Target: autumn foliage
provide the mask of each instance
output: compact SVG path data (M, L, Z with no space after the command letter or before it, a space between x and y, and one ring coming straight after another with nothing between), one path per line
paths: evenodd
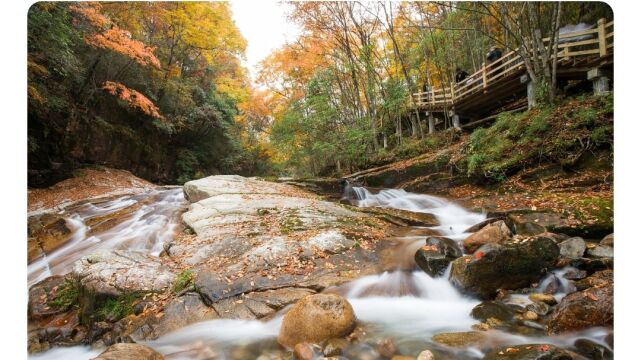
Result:
M136 90L131 89L120 83L110 81L106 81L103 86L102 89L108 93L117 97L127 103L130 108L140 111L147 115L159 120L164 120L164 117L160 114L157 106L145 96Z
M133 60L143 66L150 65L160 69L161 64L153 52L153 47L146 46L143 42L133 39L131 33L118 27L118 26L112 23L108 17L100 13L101 7L100 3L79 3L81 4L71 6L70 10L81 16L92 26L96 29L96 32L85 35L86 43L95 47L114 51L123 55Z

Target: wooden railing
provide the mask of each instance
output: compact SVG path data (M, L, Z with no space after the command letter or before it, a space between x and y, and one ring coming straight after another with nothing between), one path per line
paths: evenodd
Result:
M483 63L481 69L470 75L463 81L439 88L412 94L416 106L432 109L442 108L453 105L465 97L482 91L503 77L525 68L524 62L516 50L504 54L497 62L489 64ZM593 57L605 57L613 52L613 21L607 23L604 19L600 19L594 28L559 35L558 54L558 62L562 64L576 58ZM550 38L544 38L543 43L548 46ZM572 39L576 39L563 42L563 39ZM588 39L579 39L586 37Z

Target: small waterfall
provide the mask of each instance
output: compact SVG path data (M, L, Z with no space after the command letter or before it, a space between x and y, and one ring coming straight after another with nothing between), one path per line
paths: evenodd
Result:
M442 332L470 331L473 324L478 323L470 316L471 310L481 301L462 295L448 280L450 265L444 276L433 278L421 271L396 270L375 275L366 276L326 291L340 294L348 298L359 320L367 325L367 331L377 336L394 338L400 343L404 341L428 342L432 335ZM166 359L226 359L249 358L246 352L239 357L230 353L233 348L249 348L254 351L277 348L276 340L285 310L270 320L211 320L190 325L163 336L156 340L141 343L152 347L164 355ZM375 194L362 187L353 187L347 182L345 189L345 198L356 202L357 206L377 206L435 214L441 225L432 228L445 236L459 241L468 235L464 231L469 227L485 219L486 215L470 212L447 200L433 196L409 193L403 190L388 189ZM151 245L128 241L131 235L125 226L105 232L115 241L112 245L106 238L105 234L96 234L97 244L107 243L113 246L120 243L156 251L156 245L172 232L173 220L165 221L149 213L149 209L140 207L141 213L133 215L128 224L137 228L131 233L144 234L155 234ZM550 337L544 336L526 336L494 330L485 332L495 347L532 343L547 343L568 348L579 338L587 338L603 345L609 330L601 328L592 328L579 332ZM94 357L100 352L87 347L54 348L42 354L30 355L29 359L45 359L86 360ZM562 295L571 290L569 281L563 277L572 268L565 268L555 271L541 282L540 290L557 277L560 283L558 295ZM477 348L467 348L455 354L454 358L481 358L484 354ZM399 239L407 244L423 243L425 237L413 234ZM163 206L172 204L181 197L175 194L164 196L159 202L166 201ZM162 224L159 229L145 228L145 224Z
M66 243L28 265L28 282L29 286L49 276L67 273L75 261L88 254L99 250L118 249L124 249L142 251L157 255L162 251L164 243L171 240L179 223L179 215L186 202L181 188L165 190L155 190L147 193L120 197L113 200L83 204L61 215L66 216L66 223L71 232L71 236ZM106 219L111 216L110 220L100 220L92 226L97 227L105 221L114 221L115 225L100 231L95 231L88 223L102 217ZM118 212L137 206L137 210L120 215Z

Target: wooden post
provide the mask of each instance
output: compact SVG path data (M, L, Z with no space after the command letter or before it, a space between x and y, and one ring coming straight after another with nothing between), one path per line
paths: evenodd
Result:
M432 112L429 112L428 115L428 122L429 134L433 134L435 131L435 125L434 118Z
M455 97L454 87L455 83L451 83L451 85L449 86L451 86L450 90L451 94L451 103L453 104Z
M486 64L487 63L483 62L482 67L482 72L483 88L485 88L486 90L487 84L487 77Z
M431 100L432 104L435 104L435 94L433 86L431 88Z
M600 57L606 56L607 52L606 43L605 18L602 18L598 20L598 35L599 45Z

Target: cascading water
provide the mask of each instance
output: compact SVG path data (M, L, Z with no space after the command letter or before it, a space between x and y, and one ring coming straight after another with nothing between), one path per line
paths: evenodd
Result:
M432 335L442 332L469 331L476 322L469 313L480 301L463 295L448 282L449 268L443 276L433 278L421 271L403 271L399 260L399 270L364 277L326 291L339 293L348 298L358 319L365 324L370 335L393 338L398 346L413 352L428 344ZM255 358L256 352L235 354L230 349L264 348L269 349L278 347L276 340L282 319L284 311L268 321L251 320L211 320L190 325L151 341L144 343L165 355L165 359L234 359ZM410 193L403 190L382 190L375 195L363 187L352 187L347 183L344 194L358 206L386 207L434 214L440 225L430 228L445 236L460 242L467 235L464 230L486 219L485 215L468 211L453 203L438 197ZM492 330L486 332L495 346L535 343L547 343L569 348L577 338L587 338L606 347L604 339L609 332L605 329L593 328L582 332L551 337L533 337ZM95 356L100 352L86 347L54 349L43 354L29 356L33 359L46 359L85 360ZM145 247L149 251L157 251L156 243L164 237L156 235L156 242L143 244L126 240L133 235L124 228L117 230L113 228L107 231L111 236L107 238L102 234L101 240L114 246L124 241L129 246ZM396 238L401 244L400 249L409 249L411 254L424 243L425 235L418 235L422 228L414 228L417 232ZM476 359L484 356L480 349L471 348L457 350L451 354L455 359ZM541 282L541 287L555 278L562 279L568 269L560 269ZM151 219L158 214L148 210L144 215L134 216L132 221L137 224L144 218ZM109 208L113 210L127 200L122 198L110 203L101 204L101 209ZM73 218L79 230L88 214L79 214ZM559 280L562 294L570 290L566 280ZM74 241L80 243L89 240L79 235ZM169 229L163 227L164 232L156 229L156 234L165 234ZM53 252L49 257L67 257ZM180 198L176 193L165 198ZM171 221L167 221L164 226L171 226ZM77 247L69 242L70 249Z
M51 252L32 262L28 266L28 282L29 286L49 276L61 274L68 272L73 263L83 256L99 250L112 249L123 249L144 251L157 255L162 251L164 243L171 239L179 222L178 215L186 204L182 188L163 190L155 190L147 193L120 197L113 200L82 204L67 211L63 211L60 215L66 218L67 227L72 231L71 236L65 244ZM113 221L117 224L100 231L100 226L109 220ZM99 230L94 231L94 227Z

